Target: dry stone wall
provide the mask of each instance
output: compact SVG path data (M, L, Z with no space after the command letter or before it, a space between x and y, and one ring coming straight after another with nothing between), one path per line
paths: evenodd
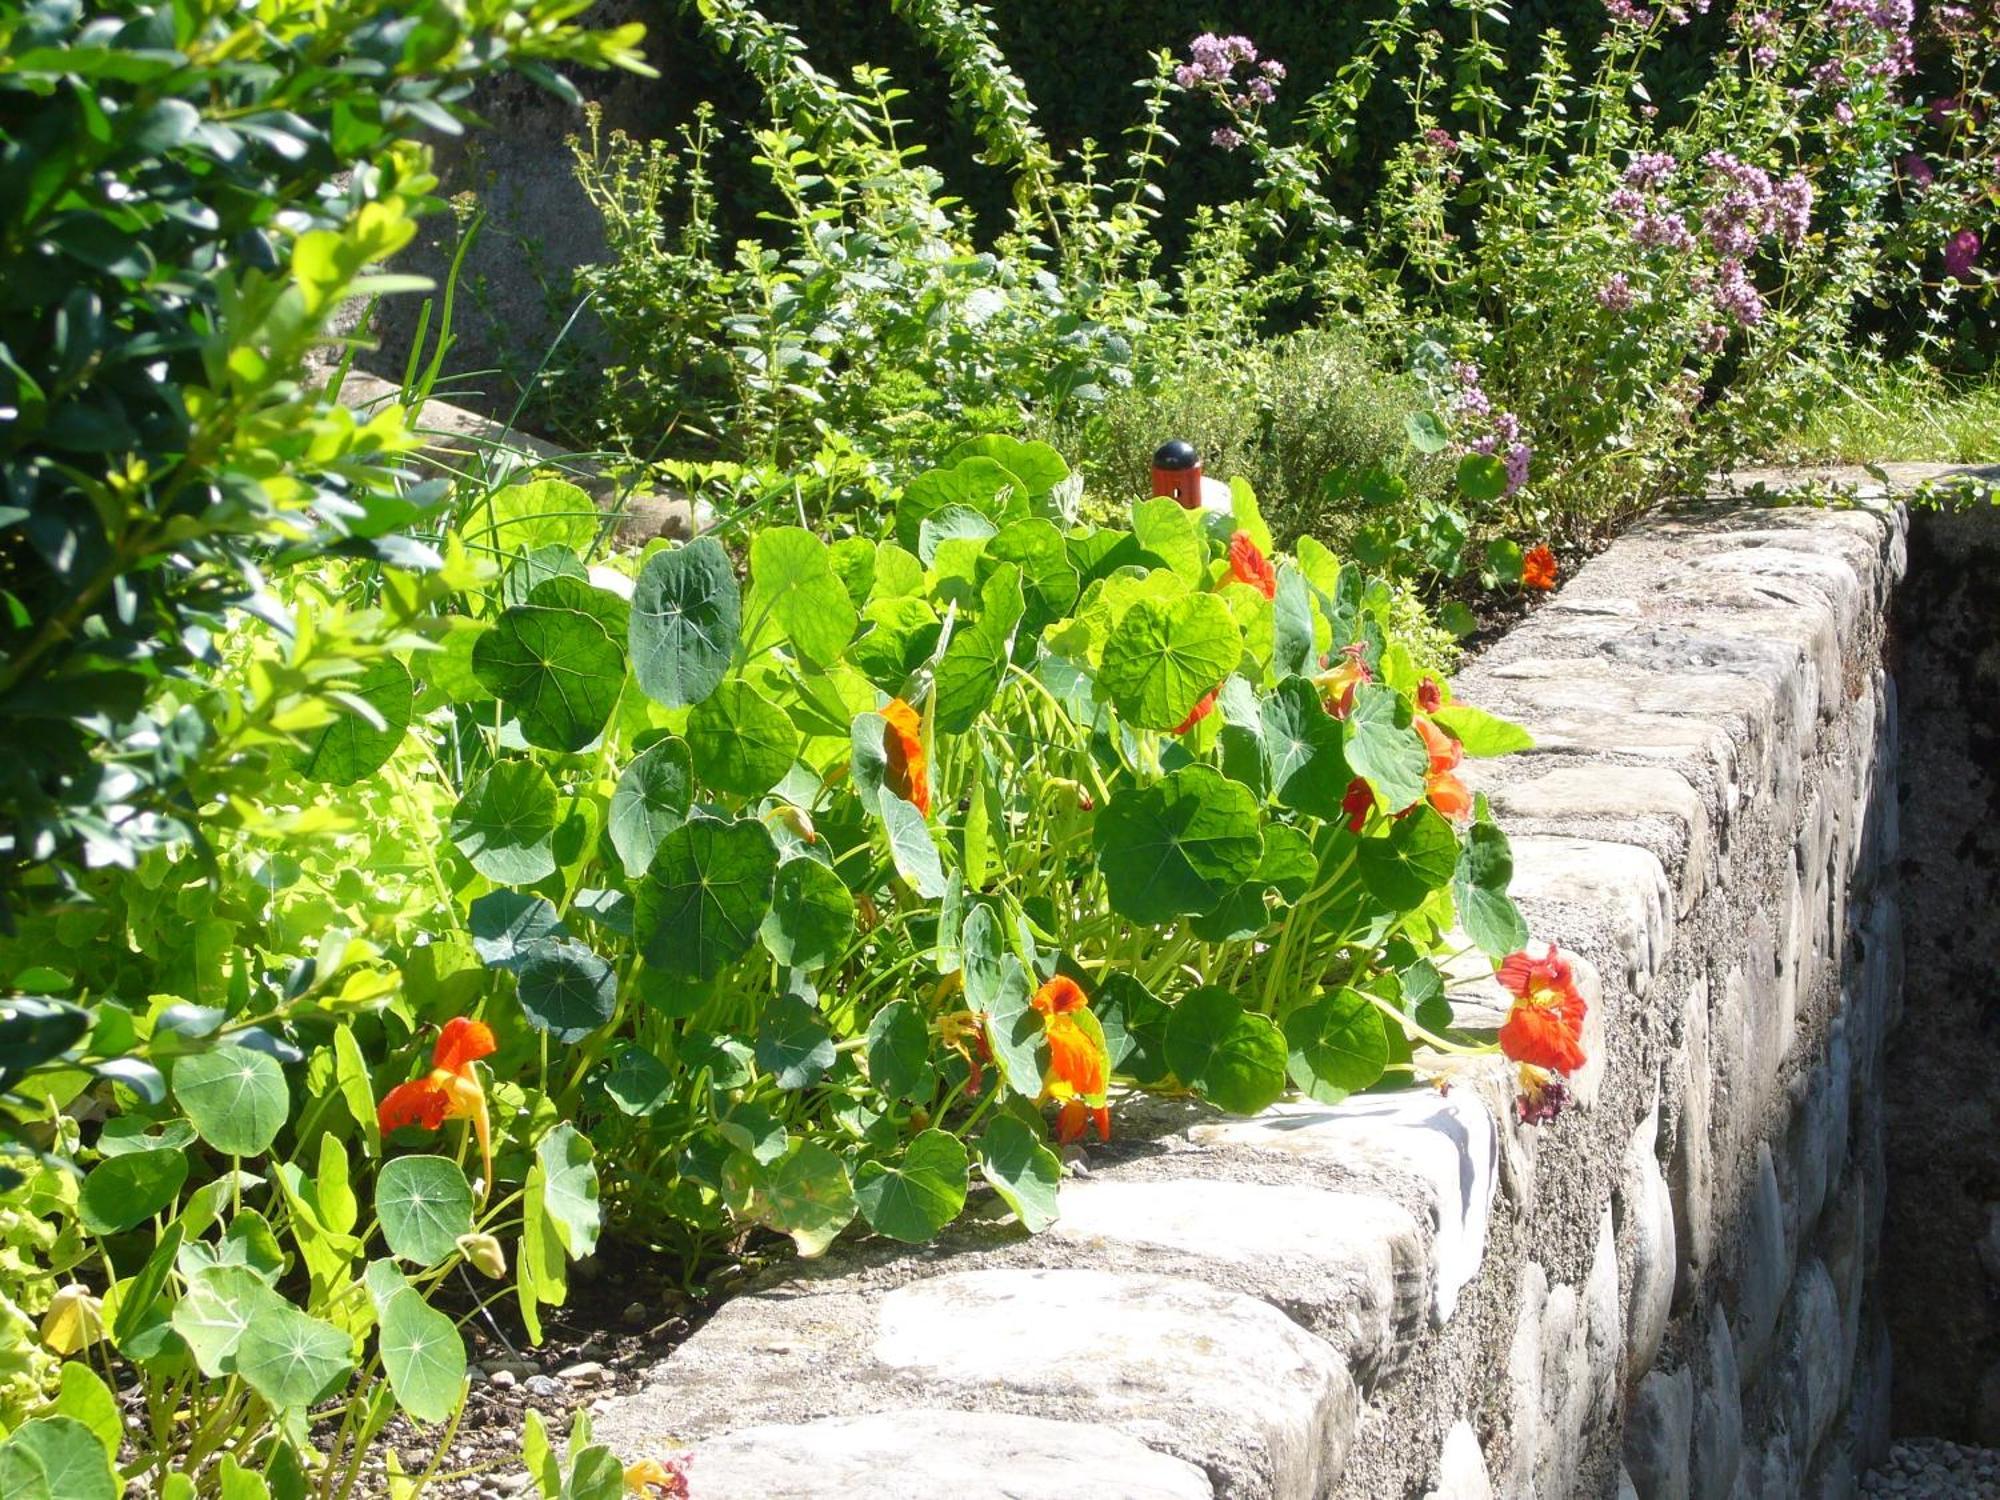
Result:
M1571 953L1591 1004L1591 1058L1561 1119L1535 1128L1516 1122L1503 1068L1462 1073L1451 1086L1226 1118L1187 1103L1136 1099L1118 1109L1119 1140L1074 1160L1055 1229L1031 1239L996 1213L919 1252L866 1242L794 1268L728 1305L634 1393L602 1412L598 1434L629 1458L691 1446L695 1493L707 1500L957 1493L1018 1497L1624 1497L1840 1497L1887 1444L1888 1354L1868 1275L1884 1214L1883 1122L1876 1076L1899 1001L1900 927L1895 895L1894 686L1882 670L1883 622L1905 543L1896 511L1709 508L1669 513L1633 530L1460 678L1456 693L1528 724L1538 749L1482 768L1481 784L1514 839L1517 895L1534 931ZM1505 996L1474 972L1458 991L1461 1020L1496 1019Z

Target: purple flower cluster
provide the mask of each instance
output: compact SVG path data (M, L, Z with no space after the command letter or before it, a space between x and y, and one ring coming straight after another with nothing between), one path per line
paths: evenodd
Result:
M1744 37L1752 45L1750 54L1753 65L1761 69L1768 69L1776 64L1780 56L1777 45L1782 38L1781 23L1778 15L1769 11L1756 11L1742 14L1740 24Z
M1623 180L1627 188L1641 192L1656 190L1666 185L1678 168L1678 160L1669 152L1652 152L1636 154L1625 170Z
M1720 278L1712 290L1711 299L1718 313L1734 319L1739 326L1748 327L1762 321L1765 309L1763 298L1749 277L1742 262L1736 259L1724 259L1720 269Z
M1893 81L1915 71L1914 46L1911 33L1914 22L1914 0L1828 0L1826 11L1827 23L1840 31L1849 46L1872 47L1882 43L1881 54L1866 67L1867 77ZM1842 68L1839 60L1831 60L1814 73L1815 82L1825 89L1838 81Z
M1276 100L1277 86L1286 76L1286 66L1275 60L1259 60L1257 48L1248 38L1238 35L1224 37L1204 32L1190 44L1190 60L1174 68L1174 80L1182 89L1211 89L1232 113L1240 117ZM1245 134L1233 124L1226 124L1213 130L1210 143L1224 150L1234 150L1246 143Z
M1248 67L1257 62L1257 48L1248 38L1241 36L1219 37L1212 33L1204 33L1194 39L1190 47L1190 61L1177 67L1174 80L1183 88L1196 88L1206 83L1225 84L1233 82L1237 65Z
M1520 420L1510 411L1494 412L1491 400L1483 388L1481 373L1477 365L1470 362L1458 362L1450 368L1456 388L1452 398L1454 413L1462 418L1471 418L1488 427L1488 432L1470 443L1470 451L1487 455L1499 454L1502 458L1507 478L1506 494L1511 495L1528 481L1534 449L1523 437Z
M1971 230L1960 230L1947 241L1943 253L1944 266L1947 274L1960 281L1968 282L1974 280L1973 268L1982 248L1981 236Z
M1632 0L1604 0L1605 9L1611 21L1644 28L1654 24L1655 14L1644 5ZM1707 14L1712 0L1689 0L1688 4L1670 3L1660 6L1660 11L1674 26L1686 25L1696 14Z
M1636 304L1637 296L1626 274L1621 272L1609 277L1598 290L1595 298L1601 306L1610 311L1619 312L1629 311Z
M1775 184L1765 170L1744 163L1730 153L1715 150L1703 159L1721 195L1702 212L1703 233L1716 254L1726 260L1752 256L1763 238L1774 234L1788 248L1797 246L1809 231L1814 195L1810 180L1796 173Z

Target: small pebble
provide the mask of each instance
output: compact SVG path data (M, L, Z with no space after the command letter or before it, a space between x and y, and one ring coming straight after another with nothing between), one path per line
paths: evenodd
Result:
M517 1384L517 1376L510 1370L503 1369L495 1371L488 1377L492 1385L502 1388L511 1388Z
M625 1307L620 1318L627 1326L640 1327L646 1323L648 1316L648 1310L644 1302L635 1300Z
M562 1395L564 1388L560 1380L541 1374L536 1374L528 1377L523 1383L523 1388L529 1395L541 1397Z
M524 1468L520 1471L503 1475L493 1481L492 1485L503 1497L516 1495L527 1489L532 1478Z
M605 1378L605 1370L602 1364L595 1361L587 1360L568 1365L558 1371L559 1378L576 1384L594 1384L602 1382Z
M1894 1496L1922 1500L2000 1500L2000 1451L1977 1448L1939 1439L1916 1438L1896 1441L1882 1465L1861 1478L1859 1492L1865 1500Z

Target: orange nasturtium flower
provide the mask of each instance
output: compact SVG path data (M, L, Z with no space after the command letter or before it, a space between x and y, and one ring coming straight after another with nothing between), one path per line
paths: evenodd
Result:
M884 780L889 789L916 807L925 818L930 814L931 798L921 720L912 706L896 697L879 711L888 724L883 741L887 764Z
M431 1072L422 1077L397 1085L384 1096L378 1108L378 1127L385 1136L402 1127L438 1130L448 1118L470 1119L481 1150L484 1173L481 1191L490 1190L493 1175L490 1127L486 1098L473 1064L496 1051L496 1043L492 1030L482 1022L456 1016L444 1025L433 1051Z
M1216 703L1220 685L1203 696L1193 707L1184 721L1171 732L1177 736L1186 734L1213 711Z
M1426 797L1436 811L1454 821L1461 821L1472 814L1474 804L1472 794L1455 772L1463 759L1463 746L1459 741L1438 727L1425 715L1417 714L1413 722L1424 743L1429 759L1426 775Z
M1520 950L1503 961L1497 972L1498 981L1516 997L1498 1037L1503 1054L1520 1064L1564 1074L1573 1072L1587 1060L1580 1041L1588 1006L1576 987L1570 963L1553 948L1538 958Z
M1100 1140L1109 1141L1110 1125L1106 1093L1109 1071L1108 1049L1100 1026L1088 1007L1088 999L1079 985L1067 976L1057 975L1039 987L1030 1004L1043 1018L1045 1035L1050 1049L1050 1062L1044 1080L1044 1098L1059 1101L1058 1138L1065 1143L1081 1139L1088 1119L1095 1127Z
M1545 544L1538 544L1527 552L1523 557L1521 581L1524 587L1538 591L1548 591L1554 588L1557 580L1558 564L1554 552Z
M1329 665L1313 679L1324 697L1327 710L1333 717L1344 718L1351 711L1358 686L1373 681L1373 673L1363 658L1366 647L1357 642L1346 647L1335 658L1327 658Z
M1247 533L1239 530L1232 535L1228 547L1228 560L1231 578L1257 589L1268 599L1275 599L1277 583L1274 567Z

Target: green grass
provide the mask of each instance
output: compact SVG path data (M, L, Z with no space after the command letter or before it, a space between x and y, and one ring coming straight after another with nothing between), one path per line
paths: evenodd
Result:
M1911 461L1971 463L2000 461L2000 377L1969 381L1949 379L1917 360L1897 362L1858 362L1835 377L1836 393L1807 417L1791 441L1769 457L1787 463Z

